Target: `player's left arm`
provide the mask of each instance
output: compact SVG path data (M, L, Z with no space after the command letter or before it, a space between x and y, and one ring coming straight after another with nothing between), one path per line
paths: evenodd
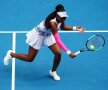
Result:
M61 24L61 29L63 30L70 31L74 30L75 27L73 27L65 25L65 23L63 21ZM76 30L81 32L82 34L84 32L84 28L80 26L76 26Z

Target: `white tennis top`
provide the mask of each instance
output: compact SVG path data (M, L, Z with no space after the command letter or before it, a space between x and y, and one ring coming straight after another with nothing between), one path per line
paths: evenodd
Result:
M42 31L52 32L51 31L51 30L46 28L45 25L45 20L43 21L38 25L36 26L38 27L34 27ZM60 29L61 23L58 23L56 19L56 18L53 19L49 22L55 22L57 25L57 29Z

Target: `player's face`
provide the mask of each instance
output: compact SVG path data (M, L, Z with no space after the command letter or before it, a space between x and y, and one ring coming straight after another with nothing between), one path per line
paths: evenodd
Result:
M66 17L62 17L61 19L61 17L57 15L56 18L57 22L60 23L65 22L63 21L67 18Z

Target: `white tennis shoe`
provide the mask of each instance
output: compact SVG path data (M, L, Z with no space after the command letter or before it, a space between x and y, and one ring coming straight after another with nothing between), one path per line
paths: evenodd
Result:
M56 71L53 71L53 73L50 69L50 76L53 77L54 80L60 80L60 76L57 75Z
M9 64L9 60L12 59L12 56L9 54L14 51L10 50L8 50L6 56L4 58L4 65L8 65Z

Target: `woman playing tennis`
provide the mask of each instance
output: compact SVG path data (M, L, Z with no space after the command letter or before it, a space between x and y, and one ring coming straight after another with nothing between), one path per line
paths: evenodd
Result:
M65 10L63 5L60 4L56 6L55 11L50 14L47 18L38 25L35 27L25 35L27 36L26 42L29 46L28 53L26 54L17 54L15 53L11 50L8 51L4 59L4 64L7 65L8 65L8 64L10 60L10 59L15 58L19 58L17 59L22 60L28 62L32 62L37 54L40 48L44 45L48 46L48 47L52 52L54 55L54 60L52 68L50 71L50 76L53 77L54 80L60 80L60 76L58 75L56 71L61 59L61 53L60 48L64 50L64 52L66 52L71 58L75 57L75 54L73 53L68 49L67 48L62 42L60 39L58 31L60 27L63 30L77 30L81 32L85 31L84 30L83 28L79 26L75 27L66 26L65 23L66 17L68 17L68 16Z

